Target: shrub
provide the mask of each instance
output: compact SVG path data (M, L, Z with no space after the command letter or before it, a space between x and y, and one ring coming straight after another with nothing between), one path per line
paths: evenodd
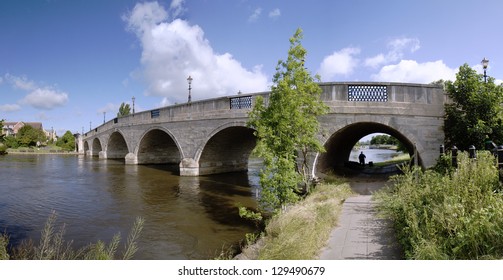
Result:
M500 191L500 184L494 158L489 152L479 152L477 160L469 159L466 153L458 154L458 168L449 172L450 168L444 169L446 175L430 170L423 172L417 169L404 170L404 174L392 178L393 185L377 193L375 197L378 202L378 208L384 215L393 220L397 232L397 236L405 251L406 257L412 259L501 259L503 255L503 197Z

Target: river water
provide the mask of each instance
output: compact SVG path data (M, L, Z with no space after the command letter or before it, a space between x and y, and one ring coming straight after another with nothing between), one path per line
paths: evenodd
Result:
M349 161L359 162L358 156L360 155L360 152L363 152L366 157L365 159L365 163L367 163L371 161L375 163L378 162L382 162L391 160L395 157L404 154L401 152L397 152L396 150L382 149L371 149L365 148L363 149L353 150L351 151Z
M75 247L80 247L99 240L109 242L115 233L120 232L124 242L137 216L143 217L145 222L135 259L206 259L215 257L225 248L240 241L247 232L253 231L252 225L238 216L236 204L255 208L258 183L258 172L259 164L250 164L250 172L196 177L179 177L165 166L126 165L122 162L79 156L47 155L8 155L0 157L0 231L9 233L12 244L17 244L22 240L31 238L38 243L41 230L51 212L56 210L58 227L64 223L66 228L65 240L74 240Z

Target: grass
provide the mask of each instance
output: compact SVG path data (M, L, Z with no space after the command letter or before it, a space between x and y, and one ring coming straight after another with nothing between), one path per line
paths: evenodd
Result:
M406 153L394 157L390 160L382 162L375 162L373 163L374 167L380 167L407 162L411 160L410 155Z
M11 248L11 253L8 252L8 236L4 235L0 236L0 260L14 259L15 260L73 260L77 259L94 260L131 259L138 249L137 244L138 239L143 228L144 219L137 218L128 237L121 255L117 254L121 239L120 233L114 235L109 245L102 241L97 242L76 250L72 248L72 241L68 242L64 240L65 229L65 225L61 226L59 230L55 229L56 217L54 211L49 217L41 233L40 243L36 244L32 240L24 241L17 248Z
M477 160L469 159L466 153L458 154L458 168L453 168L449 166L450 161L444 159L438 162L442 165L434 170L423 171L416 169L405 170L404 174L392 178L393 186L380 191L374 195L381 213L394 222L397 237L403 248L407 259L503 259L503 198L498 170L495 165L495 157L488 152L479 152Z
M285 210L274 216L268 221L267 225L260 241L261 246L258 250L258 259L276 260L297 259L316 259L321 249L325 246L331 231L336 224L344 200L352 194L348 183L339 184L325 183L320 184L303 200L289 207Z

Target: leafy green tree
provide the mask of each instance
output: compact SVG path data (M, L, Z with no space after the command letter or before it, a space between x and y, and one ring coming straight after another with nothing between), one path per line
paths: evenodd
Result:
M71 151L75 150L75 138L73 134L69 131L66 131L64 135L57 140L56 145L67 151Z
M15 136L9 135L4 138L4 144L9 148L17 149L20 145L18 141Z
M1 119L0 122L0 137L4 136L3 135L3 127L4 119Z
M117 114L117 117L121 117L129 115L131 111L130 105L123 102L120 106L119 111Z
M47 138L42 130L31 127L33 126L28 125L24 125L23 127L19 129L17 134L16 137L20 145L20 146L27 147L34 146L39 142L44 142L48 139Z
M445 82L445 89L452 102L445 106L445 110L444 131L447 145L451 146L455 145L462 150L467 150L470 145L475 145L477 149L483 149L485 140L491 140L499 144L503 144L503 111L501 105L503 101L503 86L494 84L495 78L489 77L485 83L483 76L472 69L466 63L458 69L455 82L449 81Z
M264 166L260 174L260 182L262 190L259 204L262 211L275 211L285 204L297 201L299 188L302 183L307 183L310 178L306 160L308 152L319 152L325 150L316 137L319 127L317 116L327 113L328 109L320 99L321 89L315 81L319 81L319 76L312 77L304 66L306 51L302 46L300 42L302 38L302 30L298 29L290 40L290 47L286 61L280 60L276 68L276 73L273 78L273 84L267 103L261 97L257 98L253 109L249 115L249 127L254 128L257 139L257 144L254 151L256 155L264 160Z

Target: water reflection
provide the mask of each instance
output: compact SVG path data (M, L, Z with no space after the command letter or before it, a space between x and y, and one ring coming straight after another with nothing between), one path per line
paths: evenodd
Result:
M66 224L66 240L74 240L75 246L83 246L98 240L109 241L115 233L120 232L125 240L136 216L145 217L145 224L136 258L143 259L201 259L210 258L219 253L224 246L234 244L243 238L244 234L252 230L252 225L238 216L237 204L252 207L256 206L255 191L258 185L252 185L258 181L255 168L249 173L233 173L220 175L197 177L180 177L167 166L148 166L126 165L121 161L107 160L78 156L37 155L10 155L0 158L0 177L9 179L0 181L0 230L6 230L14 243L29 237L38 240L43 225L53 209L58 213L58 222Z

